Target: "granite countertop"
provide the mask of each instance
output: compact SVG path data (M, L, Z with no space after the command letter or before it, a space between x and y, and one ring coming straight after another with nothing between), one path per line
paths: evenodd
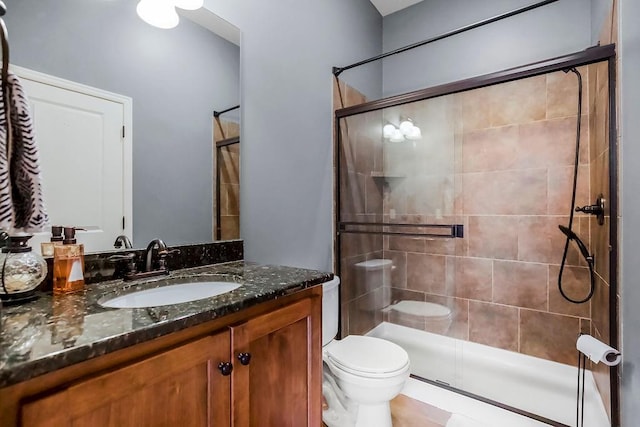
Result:
M172 271L171 275L129 282L115 280L87 285L82 293L54 297L49 293L44 293L35 301L18 306L4 307L0 315L0 387L4 387L92 358L200 324L244 309L330 280L333 274L318 271L278 266L267 266L236 261L232 262ZM214 297L180 304L149 308L122 309L104 308L97 303L104 298L138 290L167 285L178 278L191 278L195 281L217 280L243 284L234 291Z

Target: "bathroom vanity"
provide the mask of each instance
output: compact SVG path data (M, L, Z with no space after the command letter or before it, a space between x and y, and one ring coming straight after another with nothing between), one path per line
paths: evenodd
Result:
M170 276L143 282L144 286L165 286L177 277L195 279L224 277L241 285L238 289L216 297L174 305L127 309L104 308L98 303L106 296L127 292L138 284L110 281L90 285L84 293L57 298L45 295L37 301L17 307L4 309L0 351L0 426L152 426L173 425L196 426L321 426L321 330L322 286L316 286L331 279L332 274L293 268L255 265L240 261L175 271Z

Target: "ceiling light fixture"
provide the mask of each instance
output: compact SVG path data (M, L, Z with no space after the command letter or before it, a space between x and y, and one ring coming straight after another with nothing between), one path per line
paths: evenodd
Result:
M141 0L138 4L136 10L139 17L149 24L156 27L164 29L168 29L176 27L180 21L174 5L170 0Z
M168 29L176 27L179 22L179 16L176 11L176 8L187 10L195 10L203 7L204 0L140 0L136 8L139 17L149 24L156 27L164 29Z
M204 1L205 0L171 0L175 7L186 10L195 10L200 8L203 7Z

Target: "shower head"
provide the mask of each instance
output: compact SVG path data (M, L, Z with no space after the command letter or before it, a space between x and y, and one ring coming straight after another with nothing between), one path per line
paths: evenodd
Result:
M567 227L562 225L558 225L559 229L566 235L569 240L575 241L582 255L588 263L593 263L593 258L590 254L586 246L578 236L572 230Z

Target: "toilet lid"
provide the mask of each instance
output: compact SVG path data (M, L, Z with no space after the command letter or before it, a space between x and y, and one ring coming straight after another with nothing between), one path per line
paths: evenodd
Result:
M332 362L351 371L362 373L379 374L389 373L399 371L406 367L409 362L409 358L407 353L401 346L379 338L351 335L339 341L332 342L326 349L327 355Z

